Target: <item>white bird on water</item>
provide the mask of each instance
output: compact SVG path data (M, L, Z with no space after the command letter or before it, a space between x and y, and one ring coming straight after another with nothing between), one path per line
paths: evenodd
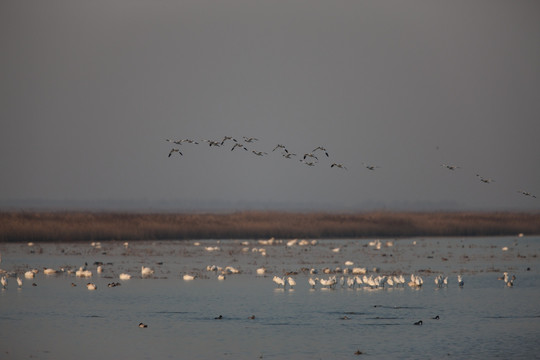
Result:
M279 276L274 276L273 279L273 281L279 286L277 287L282 286L284 289L286 285L285 279L283 278L277 277Z
M365 282L363 282L369 286L369 287L373 289L378 287L379 285L377 281L371 276L368 279L367 283Z
M97 288L97 286L93 283L87 283L87 289L90 290L96 290Z
M318 280L319 280L318 278L312 279L314 278L310 278L309 277L308 282L311 287L311 288L315 288L316 285Z
M462 287L464 286L464 282L462 277L461 274L458 274L457 276L458 284L461 288Z
M5 290L7 288L8 282L7 278L4 276L2 276L2 278L0 280L2 286Z
M423 284L423 279L419 276L412 274L411 275L411 281L407 284L411 287L421 287Z
M21 278L17 276L17 281L19 288L22 287L23 283Z
M119 279L122 280L129 280L131 277L132 276L126 273L122 273L119 275Z
M85 269L84 267L80 267L79 270L76 271L76 276L79 277L92 277L92 271L90 270Z
M152 275L154 273L154 269L153 271L150 267L141 266L141 272L142 276Z
M337 280L335 276L333 276L328 279L321 279L319 280L320 284L329 288L333 288L337 282Z
M296 281L291 277L289 276L287 279L287 281L290 287L292 288L296 285Z

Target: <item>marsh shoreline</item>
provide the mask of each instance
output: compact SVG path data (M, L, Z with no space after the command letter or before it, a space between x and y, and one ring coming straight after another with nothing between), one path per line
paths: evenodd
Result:
M62 242L119 240L245 239L282 238L346 238L444 236L475 236L536 235L540 234L540 213L494 212L390 212L334 213L317 212L309 213L295 213L272 211L247 211L227 213L175 213L98 212L76 211L0 211L0 242L51 241Z

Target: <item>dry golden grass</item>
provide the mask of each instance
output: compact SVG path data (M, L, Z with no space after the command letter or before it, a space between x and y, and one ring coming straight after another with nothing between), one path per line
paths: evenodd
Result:
M347 238L380 237L443 236L488 236L524 234L540 234L540 213L518 213L502 212L494 213L472 212L434 212L430 213L410 212L374 212L350 214L320 213L297 213L254 211L223 214L158 214L75 212L0 212L0 241L5 242L32 241L82 241L127 240L200 239L257 239L273 237L282 238Z

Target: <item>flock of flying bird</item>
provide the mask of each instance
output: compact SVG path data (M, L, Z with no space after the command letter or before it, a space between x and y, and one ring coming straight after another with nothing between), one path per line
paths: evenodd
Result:
M211 140L205 139L198 141L191 139L184 139L176 140L166 139L166 141L175 144L175 147L171 148L168 154L168 158L176 154L180 156L184 156L179 146L185 143L198 145L200 143L206 143L211 147L223 147L232 145L229 151L234 151L237 149L247 151L257 156L265 156L270 154L268 152L248 149L247 144L253 144L259 140L258 138L244 136L241 141L231 136L225 136L220 140ZM320 158L326 156L326 158L330 158L328 151L325 147L319 146L308 152L299 155L288 150L286 146L282 144L277 144L271 151L272 153L279 151L282 157L286 159L291 159L296 158L302 163L307 166L314 166L319 164ZM329 165L332 168L347 170L347 167L343 163L333 162ZM375 170L379 166L364 164L365 167L370 170Z
M240 141L231 136L224 136L221 140L215 140L203 139L199 141L194 140L189 138L176 140L166 139L167 142L174 144L174 147L169 150L168 157L175 155L184 156L180 148L183 143L197 145L201 143L206 143L211 147L219 148L224 147L230 147L230 151L244 150L260 157L269 155L268 152L251 149L248 148L246 144L255 144L260 139L253 137L249 137L243 136ZM299 155L290 151L284 144L277 144L271 151L272 153L279 151L282 157L289 159L297 158L303 164L310 167L318 165L321 157L330 158L330 154L326 148L322 146L318 146L312 150ZM495 180L476 174L479 181L485 184L495 183ZM346 166L340 162L333 162L329 165L332 168L348 170ZM460 166L448 164L441 164L441 166L451 171L454 171L461 168ZM367 170L374 171L381 166L363 163L362 164ZM517 190L517 192L527 197L536 198L536 195L524 190Z

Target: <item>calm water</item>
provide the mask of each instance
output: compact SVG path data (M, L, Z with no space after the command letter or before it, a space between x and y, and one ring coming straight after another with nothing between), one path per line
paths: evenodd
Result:
M0 359L118 359L379 359L394 358L427 359L477 359L540 358L540 237L499 237L495 238L426 238L394 240L391 247L383 245L379 251L368 243L372 240L324 240L312 245L286 247L286 242L263 245L254 240L245 245L238 241L201 241L198 247L194 241L131 242L126 250L121 242L102 242L101 248L85 244L0 244L1 269L18 274L23 280L23 288L18 288L15 276L9 277L7 289L0 290ZM311 289L307 282L309 275L304 269L318 269L317 277L328 278L323 268L346 268L346 260L368 269L368 276L403 273L408 281L412 272L423 277L424 285L418 289L408 287L377 289L361 288ZM73 274L44 275L41 270L34 279L24 279L23 272L33 268L77 269L86 262L93 275L90 279L78 278ZM281 276L286 272L297 272L295 289L278 289L272 281L273 274ZM228 275L224 281L218 281L216 273L206 271L206 265L237 267L241 273ZM517 277L513 287L507 287L498 278L505 270ZM449 287L436 288L433 280L439 273L449 277ZM149 266L156 271L151 278L141 278L141 265ZM120 281L118 275L123 272L133 274L132 280ZM266 276L257 276L255 270L263 265L267 270ZM182 276L187 273L198 276L194 281L183 281ZM461 289L457 284L457 274L463 274L465 285ZM94 262L104 262L102 274L97 274ZM97 291L87 291L86 282L96 283ZM109 282L121 282L121 286L108 288ZM206 251L207 246L220 247L218 251ZM148 328L138 328L140 322L147 324ZM422 326L413 325L418 320L424 321ZM257 249L265 249L265 256Z

